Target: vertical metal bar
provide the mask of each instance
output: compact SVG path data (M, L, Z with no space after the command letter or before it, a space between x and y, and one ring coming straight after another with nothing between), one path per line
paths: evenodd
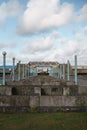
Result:
M18 80L20 80L20 63L18 63Z
M22 79L24 79L24 63L22 66Z
M65 64L63 64L63 79L65 79Z
M27 68L25 63L25 78L27 78Z
M70 81L70 64L68 59L67 64L67 80Z
M12 79L14 82L15 78L15 71L14 73L15 67L15 57L13 57L13 72Z
M59 77L59 64L58 66L58 79Z
M30 76L30 62L29 64L29 78Z
M60 80L62 77L62 65L60 63Z
M29 63L27 66L28 77L29 79Z
M77 55L75 55L75 85L79 84L78 83L77 78Z
M25 66L25 76L27 79L27 63Z
M1 53L3 54L3 86L7 85L6 84L6 79L5 75L6 65L6 52Z

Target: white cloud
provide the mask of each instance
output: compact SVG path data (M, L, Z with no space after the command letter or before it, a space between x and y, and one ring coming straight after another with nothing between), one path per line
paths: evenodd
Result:
M16 56L16 64L20 59L22 63L28 63L30 61L58 61L60 63L67 63L65 62L69 59L71 64L74 64L74 55L77 54L78 58L78 64L83 65L87 64L87 60L86 62L87 56L87 48L86 44L87 42L87 38L83 31L85 27L81 31L75 34L74 40L68 39L68 36L66 39L62 34L61 37L56 37L60 35L58 34L60 33L54 32L51 34L42 38L40 37L41 38L34 37L34 40L30 39L28 43L28 37L26 41L27 42L22 43L21 46L20 50L18 52L14 51L12 51L12 49L7 50L7 64L12 64L12 57ZM58 42L61 41L62 41L63 38L63 42ZM52 38L52 34L54 34L53 36ZM1 56L2 58L2 53Z
M61 0L30 0L27 5L27 9L24 12L20 20L19 26L17 32L18 30L18 33L22 34L35 33L35 32L47 30L51 28L58 27L69 24L72 20L73 22L74 13L73 9L74 9L72 4L66 3L62 4L61 6L60 1Z
M87 21L87 4L85 4L82 8L78 13L79 13L77 20L78 21Z
M51 37L48 37L44 38L36 38L35 40L31 41L31 42L30 44L27 40L28 43L25 43L23 48L22 49L22 53L32 53L30 54L34 53L43 52L43 53L48 50L52 48L54 44L54 39Z
M65 54L66 58L68 56L72 56L74 53L74 55L78 53L80 48L80 44L76 41L68 41L67 46L66 44Z
M70 40L67 38L67 41L65 38L65 42L66 43L62 44L61 45L60 53L61 52L60 54L57 50L57 54L56 52L55 57L58 59L63 59L59 61L63 62L67 60L65 59L70 59L71 63L74 64L74 58L73 60L75 53L78 57L78 64L87 65L87 60L86 62L87 56L87 47L86 42L87 44L87 37L85 32L85 35L83 30L87 27L83 27L85 28L81 28L83 29L79 31L81 32L77 32L75 35L74 39ZM61 39L63 39L62 36Z
M87 26L86 25L83 29L83 33L84 31L86 34L87 30Z
M4 45L1 41L0 43L0 47L1 49L5 47L5 43Z
M42 38L41 37L39 38L36 37L34 40L30 40L28 43L28 40L26 41L22 47L21 53L21 57L24 61L25 57L29 57L27 59L29 58L29 60L35 61L39 60L44 61L55 61L62 62L62 63L67 61L69 59L72 64L74 64L74 56L75 54L78 55L78 63L81 64L87 64L86 60L87 58L87 44L86 46L87 41L87 37L83 30L87 27L86 26L84 27L75 33L74 37L75 38L71 39L67 37L65 37L61 34L60 36L60 33L55 31L56 32L53 32L46 36Z
M18 0L9 0L8 2L4 2L0 4L0 23L3 23L6 19L10 17L17 16L19 13L21 9L21 5L19 4Z
M17 45L17 44L13 42L9 42L5 43L6 42L0 42L0 49L4 49L3 48L7 49L7 48L11 49L16 47Z
M87 19L87 4L84 4L82 8L80 9L78 10L80 11L75 11L74 6L75 8L75 5L68 3L66 3L60 4L60 0L29 0L29 3L28 1L27 7L20 19L19 24L19 26L17 28L17 33L22 34L33 34L39 32L47 31L51 29L56 28L67 25L71 23L80 22L86 21Z

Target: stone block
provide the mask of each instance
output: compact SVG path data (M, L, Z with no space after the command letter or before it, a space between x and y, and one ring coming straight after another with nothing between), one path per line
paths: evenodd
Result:
M35 94L39 94L40 97L41 95L41 88L39 87L34 87L34 92Z
M54 87L52 88L51 89L51 95L57 96L61 96L62 94L62 87Z
M51 88L47 87L48 88L41 88L41 95L51 95Z
M38 107L40 102L39 99L40 101L39 96L30 96L30 107Z
M81 94L85 95L86 94L87 96L87 86L79 86L78 89L78 93Z
M75 85L74 82L67 81L66 84L68 86L74 86Z
M1 87L0 88L0 95L12 95L12 91L11 87L3 86Z
M60 86L60 82L54 81L56 82L50 82L50 85L56 86Z
M63 95L65 96L69 95L69 87L64 87L63 90Z
M32 82L32 85L41 86L41 82L39 81L36 81Z

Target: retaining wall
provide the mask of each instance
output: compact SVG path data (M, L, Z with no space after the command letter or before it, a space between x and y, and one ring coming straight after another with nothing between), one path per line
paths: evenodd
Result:
M72 111L74 110L87 111L87 96L0 96L0 112L14 112L12 113L17 112L35 112L40 111L38 112L42 111L43 113L43 111L47 112L52 111L65 111L69 110Z
M87 96L87 86L79 86L78 89L78 93L80 94L84 94L82 95L86 94Z
M39 107L39 106L43 107L41 106L46 106L50 107L53 106L51 107L60 106L87 106L87 96L0 96L0 106L35 106Z

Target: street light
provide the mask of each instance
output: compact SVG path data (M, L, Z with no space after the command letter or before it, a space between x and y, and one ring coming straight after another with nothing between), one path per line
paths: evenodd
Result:
M15 71L14 73L15 65L15 57L13 57L13 72L12 79L14 82L15 78Z
M21 61L19 61L18 66L18 80L20 80L20 65Z
M3 86L7 85L6 84L6 80L5 73L6 61L6 55L7 53L5 51L1 54L3 54Z

